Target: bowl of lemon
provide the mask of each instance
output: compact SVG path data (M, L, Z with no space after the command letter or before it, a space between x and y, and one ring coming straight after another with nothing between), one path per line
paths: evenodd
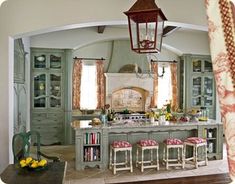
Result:
M34 171L38 171L45 170L47 168L48 164L47 165L47 160L43 159L40 160L34 159L32 157L28 157L24 159L21 159L19 163L20 167L20 168Z

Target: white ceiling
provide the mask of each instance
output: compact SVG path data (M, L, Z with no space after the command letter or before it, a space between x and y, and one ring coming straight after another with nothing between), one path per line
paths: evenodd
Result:
M156 0L157 5L161 8L168 20L165 23L165 25L171 25L181 27L163 40L163 45L167 48L178 54L187 53L191 52L187 48L187 46L190 50L190 45L187 43L194 43L207 37L207 26L206 11L204 3L204 0ZM97 23L84 26L84 28L76 28L76 26L67 26L66 30L56 31L43 34L37 35L31 37L31 47L58 48L78 49L83 46L97 42L110 40L123 39L129 39L129 34L127 28L127 20L120 20L118 21L111 21ZM205 50L205 54L209 52L208 40L206 40L198 46ZM97 34L97 25L106 25L106 27L103 34ZM181 48L180 45L175 44L175 42L180 42L177 44L184 44L184 38L185 40L185 48ZM177 35L181 35L179 40L176 39ZM196 51L193 53L200 54L201 51ZM130 7L126 8L122 8L127 11ZM185 38L181 37L185 34ZM136 1L132 0L133 4ZM120 12L124 12L121 9ZM191 37L187 35L191 35Z

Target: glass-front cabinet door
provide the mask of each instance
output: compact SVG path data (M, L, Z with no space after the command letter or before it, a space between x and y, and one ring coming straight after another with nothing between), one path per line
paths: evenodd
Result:
M194 73L198 73L203 72L201 73L208 72L213 72L212 66L212 62L210 60L202 59L193 59L192 62L192 72Z
M33 81L34 85L32 86L34 86L33 99L33 104L34 108L45 108L46 106L46 93L47 89L46 82L46 74L44 73L40 74L35 74L34 77Z
M195 73L202 72L202 61L198 59L194 59L192 62L192 72Z
M204 60L203 65L203 72L213 72L212 63L210 60Z
M45 69L47 66L47 59L46 54L36 54L38 55L34 55L33 58L33 68L38 69Z
M201 97L202 99L201 93L202 95L202 77L198 76L196 78L196 76L192 78L192 103L193 106L201 106L202 102L202 101Z
M49 107L58 108L62 107L61 106L61 80L62 82L61 78L61 74L59 73L52 73L54 74L50 74L49 77L50 90L49 95Z
M203 93L204 101L204 106L205 106L209 107L213 105L214 92L213 91L214 87L213 89L213 77L209 76L205 76L204 79L204 85L203 89L204 95Z
M50 54L49 59L50 57L50 60L49 65L50 69L61 69L62 56L58 54Z
M213 89L214 91L213 81L214 81L212 76L193 76L192 79L192 106L204 106L209 107L213 106L214 100L214 94Z
M49 54L45 53L38 53L33 56L33 68L36 69L48 69L61 70L62 66L62 54L60 53L53 53Z

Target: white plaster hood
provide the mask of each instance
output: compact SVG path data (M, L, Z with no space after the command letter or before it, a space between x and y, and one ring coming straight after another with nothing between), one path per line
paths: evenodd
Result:
M106 96L111 96L112 93L117 90L123 88L133 87L137 87L142 88L148 91L149 91L150 95L152 94L153 88L153 79L147 77L144 79L137 78L135 74L133 73L105 73L106 81Z

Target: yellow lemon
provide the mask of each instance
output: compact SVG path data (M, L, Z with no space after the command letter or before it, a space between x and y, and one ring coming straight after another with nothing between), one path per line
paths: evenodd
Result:
M42 166L42 167L46 165L47 164L47 160L43 159L38 163L38 166Z
M23 162L21 163L20 164L20 165L22 168L28 165L24 162Z
M38 161L36 160L32 160L32 163L38 163Z
M26 160L26 164L28 164L33 160L32 157L27 157Z
M26 164L26 161L24 159L20 161L20 164Z
M37 168L38 167L38 163L34 162L36 163L31 164L31 168Z

